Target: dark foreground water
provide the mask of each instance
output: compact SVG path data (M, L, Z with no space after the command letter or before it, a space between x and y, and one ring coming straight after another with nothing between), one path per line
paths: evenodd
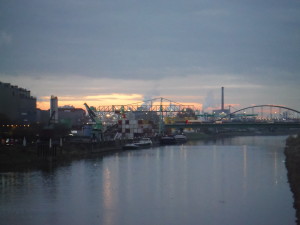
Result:
M285 167L283 150L286 137L237 137L215 141L195 142L180 146L170 146L134 151L129 151L103 157L75 161L68 165L56 167L46 171L38 171L18 173L0 173L0 224L48 225L82 225L86 224L99 225L190 225L198 224L205 225L291 225L295 224L295 213L292 196L287 181L287 172Z

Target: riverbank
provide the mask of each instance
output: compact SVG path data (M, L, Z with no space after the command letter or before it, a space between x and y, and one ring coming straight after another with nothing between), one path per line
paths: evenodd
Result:
M25 171L23 170L41 169L46 168L55 164L62 164L74 160L87 158L94 157L101 157L105 155L111 154L123 151L122 147L129 142L127 140L120 140L116 141L105 141L98 143L71 142L63 143L62 147L58 144L54 144L50 148L48 143L42 143L34 145L30 145L25 147L21 145L7 146L0 146L0 172ZM152 139L153 147L160 145L158 139Z
M59 143L54 144L50 149L49 147L49 143L39 144L40 145L35 144L24 147L21 145L6 146L0 145L0 172L20 171L24 170L39 169L55 164L59 164L72 161L73 160L94 157L99 157L117 152L123 151L121 147L128 143L128 140L119 140L117 141L106 141L99 143L94 143L81 141L71 142L65 142L61 147ZM232 137L237 136L267 136L271 135L274 136L283 134L280 132L272 132L265 134L259 134L252 132L224 132L222 133L213 134L195 133L187 133L186 135L189 141L202 140L207 140ZM154 147L159 145L159 138L153 138L152 141Z
M300 134L296 135L298 136L291 136L287 139L286 143L286 147L284 152L286 157L286 164L288 180L292 192L294 196L294 207L296 211L297 224L300 225Z
M17 146L2 146L0 149L0 172L7 172L16 171L37 169L41 169L46 167L50 165L63 163L71 161L77 159L82 159L86 157L93 156L101 156L107 154L113 153L122 150L120 145L118 145L115 143L110 145L106 144L84 143L69 143L62 146L52 146L50 149L49 146L26 146L26 147L15 145Z

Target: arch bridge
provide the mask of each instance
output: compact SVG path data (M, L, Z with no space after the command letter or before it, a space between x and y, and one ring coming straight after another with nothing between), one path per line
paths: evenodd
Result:
M167 124L163 125L163 116L175 116L180 112L193 112L198 115L200 110L199 110L193 105L184 105L161 97L137 103L122 105L98 106L97 108L93 107L93 110L101 121L111 123L118 120L121 116L131 112L139 112L148 114L150 116L156 115L159 122L159 130L161 131L164 125L167 128L189 128L212 127L234 128L243 127L252 127L256 128L261 127L274 127L275 124L271 124L270 122L276 122L276 127L293 128L300 128L300 111L285 106L268 104L262 105L255 105L236 110L226 115L215 115L211 114L211 118L210 122L197 122L196 124L190 123L181 123ZM239 120L237 125L234 121L235 119ZM223 121L225 122L218 123L215 121Z
M211 115L212 119L209 121L195 121L186 123L168 124L164 126L167 128L174 128L178 129L191 128L198 128L233 129L242 129L246 128L265 129L274 130L278 128L282 128L287 129L293 128L300 129L300 111L285 106L275 105L254 105L256 106L251 106L240 109L223 116L222 115Z
M278 105L273 105L267 104L269 105L256 105L243 108L235 111L223 116L221 116L219 120L237 118L242 118L244 119L254 117L258 120L282 120L299 119L300 117L300 111L284 106ZM251 110L251 112L248 111Z

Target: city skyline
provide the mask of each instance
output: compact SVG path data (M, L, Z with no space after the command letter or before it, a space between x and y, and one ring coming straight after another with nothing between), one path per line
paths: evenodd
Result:
M259 1L243 2L234 0L213 2L209 1L173 1L171 6L167 1L141 2L132 0L114 1L76 0L46 1L28 0L25 6L15 1L1 1L0 6L0 80L30 90L32 95L37 97L38 107L48 109L51 95L58 96L60 106L65 105L72 105L83 108L83 102L96 106L101 105L128 104L161 96L183 104L197 104L206 108L220 108L220 87L225 86L225 105L233 105L241 108L256 104L270 104L283 105L299 110L299 102L300 66L298 62L300 53L300 3L294 0L282 1Z

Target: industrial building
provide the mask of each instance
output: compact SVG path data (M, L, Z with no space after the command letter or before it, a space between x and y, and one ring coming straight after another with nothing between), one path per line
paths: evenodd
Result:
M3 122L9 122L23 124L28 124L36 122L36 98L30 95L30 91L20 87L9 84L11 83L6 83L0 82L0 117Z
M81 129L82 125L86 122L87 119L85 111L81 108L76 108L72 106L67 107L63 106L65 107L58 107L57 110L58 112L55 120L55 114L52 119L50 119L50 115L52 115L51 109L47 110L45 110L37 109L37 122L45 125L49 123L58 123L66 125L66 127L77 129Z
M86 114L84 109L80 108L76 108L72 106L64 106L58 108L58 114L59 122L64 124L71 128L74 128L81 129L81 127L84 123L86 119Z

